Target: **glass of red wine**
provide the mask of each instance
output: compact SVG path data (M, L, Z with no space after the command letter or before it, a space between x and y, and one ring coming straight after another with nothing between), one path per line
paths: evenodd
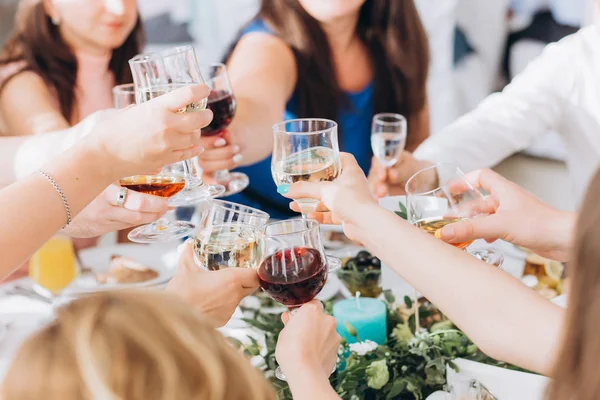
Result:
M263 260L258 269L258 275L261 288L268 296L286 306L293 313L304 304L314 299L323 288L327 280L328 274L336 271L342 266L339 259L325 255L318 222L314 220L309 220L300 218L275 222L265 226L260 239L260 251L263 256ZM279 380L286 380L281 370L277 368L276 375Z
M200 66L202 74L206 80L206 84L211 88L207 106L214 114L212 122L206 127L202 129L202 136L221 136L232 121L236 111L236 102L228 75L226 65L219 63ZM226 189L223 197L235 194L244 190L249 185L249 179L246 174L238 172L231 172L228 170L222 170L214 172L214 178L218 184L224 185Z

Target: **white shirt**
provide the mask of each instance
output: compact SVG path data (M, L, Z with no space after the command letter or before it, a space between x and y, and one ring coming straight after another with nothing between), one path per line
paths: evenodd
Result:
M477 108L423 143L414 153L415 158L431 161L455 163L467 171L494 166L507 157L528 147L536 137L553 130L561 134L567 150L567 165L575 188L556 188L556 190L575 190L576 199L580 199L600 162L600 35L593 25L556 43L548 45L541 56L535 60L505 88L503 92L491 95Z
M511 0L511 7L516 14L521 18L531 18L539 11L546 9L550 10L555 20L562 24L573 26L581 26L584 19L585 13L588 9L588 4L589 0Z

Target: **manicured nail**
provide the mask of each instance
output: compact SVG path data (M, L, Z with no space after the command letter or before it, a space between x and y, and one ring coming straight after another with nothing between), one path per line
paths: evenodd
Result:
M240 154L236 154L232 159L235 164L239 164L243 160L243 156Z
M289 192L290 185L288 184L282 184L277 187L277 192L280 194L285 194Z
M454 227L450 226L445 226L447 227L443 227L441 231L441 237L446 240L450 240L454 238L455 234Z
M240 151L240 146L238 145L233 145L232 147L232 151L235 153L239 153Z
M219 139L215 140L214 145L216 147L222 147L226 145L227 144L226 140L222 138L217 138Z

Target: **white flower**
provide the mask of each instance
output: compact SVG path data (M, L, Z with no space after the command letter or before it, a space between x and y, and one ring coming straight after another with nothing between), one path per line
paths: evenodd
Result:
M363 356L370 352L374 350L378 347L378 345L375 341L365 340L367 341L354 343L349 345L351 351L361 356Z

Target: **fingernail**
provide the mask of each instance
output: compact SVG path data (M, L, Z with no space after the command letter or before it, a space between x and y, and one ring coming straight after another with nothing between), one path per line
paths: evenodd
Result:
M232 149L234 153L239 153L240 149L240 146L238 145L234 145L233 144Z
M441 231L441 235L443 239L448 240L453 239L455 235L454 227L450 226L444 226Z
M187 241L183 243L178 246L177 249L178 254L181 255L184 251L187 244Z
M227 144L226 140L222 138L217 138L219 139L215 140L214 145L216 147L222 147L226 145Z
M235 164L239 164L243 160L243 156L240 154L236 154L232 159Z
M282 184L277 187L277 192L280 194L285 194L289 192L290 185L288 184Z

